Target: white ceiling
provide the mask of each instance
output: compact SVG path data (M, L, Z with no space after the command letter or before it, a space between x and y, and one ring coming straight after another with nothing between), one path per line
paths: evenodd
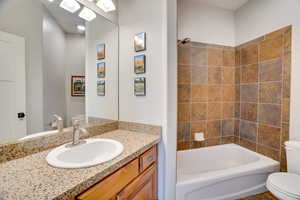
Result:
M209 5L225 9L234 11L238 9L242 6L248 2L248 0L197 0L199 1Z
M64 31L64 32L69 33L77 34L82 33L77 30L77 25L85 25L85 21L77 16L79 11L73 14L67 11L60 7L59 6L61 0L55 0L55 1L51 3L47 0L40 0L51 15L56 21Z

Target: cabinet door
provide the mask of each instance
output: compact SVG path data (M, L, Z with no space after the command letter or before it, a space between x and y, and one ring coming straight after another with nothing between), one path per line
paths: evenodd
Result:
M120 192L117 198L119 200L156 200L157 198L157 173L156 164L154 164L144 172L136 179L123 190Z
M104 179L104 180L95 185L82 194L77 197L77 200L114 200L116 195L127 185L138 176L139 172L139 164L138 159L135 159L135 160L131 162L124 167L118 170L118 171Z

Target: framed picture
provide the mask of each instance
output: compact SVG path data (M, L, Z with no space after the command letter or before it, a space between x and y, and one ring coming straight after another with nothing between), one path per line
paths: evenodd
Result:
M135 78L134 83L134 92L135 96L146 96L146 78L144 77L138 77L140 78Z
M146 72L146 56L144 55L138 55L140 56L135 56L134 59L134 72L137 74L142 74Z
M97 95L100 96L105 96L105 80L101 80L97 81Z
M100 78L105 78L105 62L100 62L102 63L97 63L97 77Z
M71 96L77 97L84 96L85 96L85 76L72 76L71 79Z
M97 60L101 60L105 59L105 44L99 44L96 46L97 52Z
M146 50L146 32L142 32L144 33L139 33L135 35L134 40L134 47L136 52L138 52Z

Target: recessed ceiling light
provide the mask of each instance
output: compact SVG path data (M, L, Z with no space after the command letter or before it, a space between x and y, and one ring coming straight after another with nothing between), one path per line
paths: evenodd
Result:
M96 15L91 9L84 7L79 14L79 18L80 17L86 20L86 21L90 21L94 19L95 17L96 19Z
M78 30L83 32L83 30L84 32L86 28L84 27L86 26L81 25L77 25L77 28Z
M50 2L54 2L54 0L47 0Z
M73 13L80 9L80 4L75 0L64 0L60 3L60 7L61 7L70 12Z
M99 0L96 5L100 8L105 12L108 12L116 10L115 4L114 4L112 0Z

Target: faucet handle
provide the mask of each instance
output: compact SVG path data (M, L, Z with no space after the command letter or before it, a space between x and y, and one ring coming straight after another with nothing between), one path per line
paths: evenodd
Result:
M62 117L56 114L54 114L53 117L57 120L59 120L57 121L63 120Z
M80 124L80 120L76 119L72 121L73 128L74 127L79 128Z

